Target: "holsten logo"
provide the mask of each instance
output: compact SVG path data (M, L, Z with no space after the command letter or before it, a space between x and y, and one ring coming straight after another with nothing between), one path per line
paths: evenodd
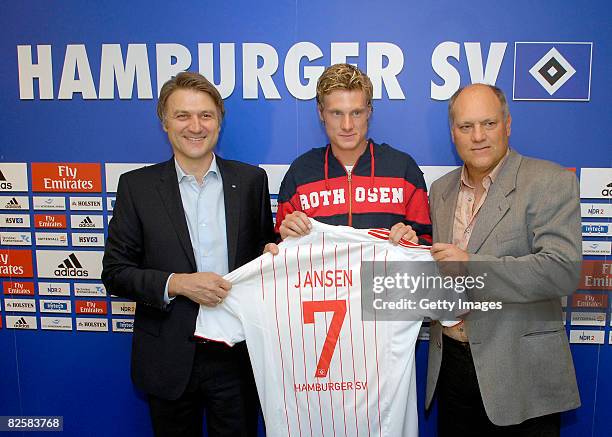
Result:
M3 290L5 295L30 295L30 296L34 295L34 282L25 282L5 281L3 284Z
M75 302L76 314L107 314L107 302L103 301L93 301L77 300Z
M37 250L36 255L38 272L38 276L44 278L77 278L100 279L102 267L101 265L103 252L85 251L69 251Z
M36 228L57 229L64 229L67 227L67 223L66 216L61 214L35 214L34 219Z
M76 322L77 330L86 331L108 331L108 320L104 318L87 318L77 317Z
M102 210L102 197L70 197L70 206L72 210Z
M33 277L32 252L29 250L18 250L0 250L0 277Z
M33 191L38 192L101 192L101 168L99 163L32 163L32 179Z
M18 312L36 312L35 301L34 299L5 299L5 311Z

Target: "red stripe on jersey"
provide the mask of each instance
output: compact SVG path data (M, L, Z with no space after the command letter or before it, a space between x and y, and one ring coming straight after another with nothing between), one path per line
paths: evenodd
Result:
M303 359L304 381L307 382L306 363L306 356L304 334L304 325L303 312L299 310L301 321L302 345ZM308 414L308 421L310 429L310 435L313 436L312 425L312 420L310 410L309 396L308 392L305 393L306 398ZM301 271L300 266L299 256L300 246L298 246L296 253L297 267L297 271L300 272ZM303 305L302 291L301 282L299 285L300 307L301 309Z
M368 435L371 435L370 423L369 410L369 397L368 393L369 389L367 366L366 342L365 339L365 325L362 316L362 323L361 321L362 329L362 335L364 358L364 365L366 384L366 412L368 427ZM362 266L363 264L363 244L360 244L360 255L361 259L360 260Z
M347 283L348 302L349 302L348 308L349 318L349 323L351 346L352 361L353 373L353 381L356 382L355 356L354 348L353 335L352 321L351 312L351 289L350 283ZM359 432L357 412L357 391L353 390L355 403L354 402L355 416L356 437L359 437ZM347 244L347 266L350 266L350 244Z
M295 385L296 381L295 376L295 361L293 344L292 331L291 318L289 304L290 300L289 293L289 279L287 259L287 251L285 248L284 253L285 274L286 282L286 296L288 324L289 329L290 341L291 354L292 372L293 379L292 384L294 388L294 393L299 433L302 437L300 416L299 411L300 411L297 398L297 393L295 389Z
M285 414L287 426L287 435L290 436L291 434L289 425L288 416L286 396L286 387L284 371L284 361L282 349L282 343L280 333L278 318L277 295L277 283L276 276L275 261L276 257L273 257L272 263L274 284L274 309L276 321L277 333L278 342L281 362L281 369L283 388L283 395Z
M335 428L335 421L333 403L333 399L331 390L329 390L330 400L330 406L332 418L332 428L334 437L335 437L336 433ZM322 233L322 246L321 250L322 266L322 270L325 271L325 257L324 253L325 249L325 233ZM331 379L331 370L330 365L333 352L335 348L335 343L331 349L330 358L330 363L327 363L327 368L330 369L328 373L328 383ZM327 321L327 312L324 312L324 317L326 329L326 333L330 332L330 327ZM327 300L326 297L326 290L325 283L323 283L323 300ZM327 341L327 333L326 335L326 341L323 346L322 351L322 355L326 354L324 351L328 345ZM339 338L339 331L335 337L335 338Z
M319 408L321 427L321 435L324 436L324 431L322 417L321 398L320 391L317 391L318 398L319 402ZM316 323L313 323L313 334L315 353L314 357L318 357L319 355L317 351L316 332ZM311 273L313 271L312 256L312 245L311 243L309 249L310 269ZM315 300L314 292L314 288L311 282L311 301Z
M343 370L342 354L342 350L341 337L339 337L338 340L339 355L340 361L340 368L341 382L344 383ZM338 272L337 248L338 248L337 243L334 248L334 270ZM346 413L344 408L342 408L343 415L345 436L347 435L346 418ZM336 281L335 288L335 299L338 300L338 287ZM343 389L342 392L342 405L345 406L345 394ZM348 301L346 305L350 306L350 301ZM347 270L349 267L347 265Z

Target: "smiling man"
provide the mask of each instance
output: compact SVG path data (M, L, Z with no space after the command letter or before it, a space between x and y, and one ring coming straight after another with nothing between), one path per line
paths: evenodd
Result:
M132 378L136 386L147 394L155 436L202 436L203 413L206 408L208 436L233 436L256 435L257 403L252 374L244 342L232 348L194 336L200 305L215 307L230 293L231 284L221 277L258 256L266 243L274 239L266 173L259 168L216 156L213 151L218 139L224 114L223 100L213 85L199 73L183 72L165 83L160 92L157 113L175 155L168 161L121 175L104 255L102 279L110 293L136 301L132 357Z
M311 226L309 216L327 224L352 226L356 228L391 228L391 241L396 243L402 238L415 242L430 243L431 229L426 189L423 174L411 156L386 144L378 144L366 136L373 110L372 102L373 90L371 80L355 66L348 64L336 64L327 68L319 79L317 85L317 112L330 142L324 147L312 149L295 160L283 179L278 199L278 210L276 218L276 229L282 238L307 234ZM276 253L276 247L270 247L271 252Z
M449 100L449 119L452 139L465 165L432 183L430 196L434 242L431 252L435 260L464 262L471 276L488 275L484 292L467 294L475 302L501 302L502 310L468 313L464 322L449 328L435 322L430 329L430 339L426 405L430 407L436 391L438 399L438 433L441 437L480 436L558 436L560 432L560 412L579 407L580 403L574 369L562 317L560 297L573 293L579 280L581 255L581 229L578 184L575 174L551 162L524 157L508 147L512 121L505 96L498 87L476 84L457 91Z

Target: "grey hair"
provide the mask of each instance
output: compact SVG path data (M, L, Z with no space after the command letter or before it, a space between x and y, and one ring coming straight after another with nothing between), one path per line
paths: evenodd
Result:
M477 84L487 87L495 94L499 101L502 108L503 120L506 122L510 113L508 103L505 95L503 91L498 87L494 85L484 84ZM453 94L449 100L448 107L448 118L450 126L452 127L454 122L454 115L453 111L455 102L464 89L468 87L461 87Z

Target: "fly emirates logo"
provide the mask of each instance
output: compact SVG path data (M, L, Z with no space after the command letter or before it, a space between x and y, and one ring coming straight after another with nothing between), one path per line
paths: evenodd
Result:
M101 171L100 164L94 163L32 163L32 176L33 190L37 192L101 192Z

